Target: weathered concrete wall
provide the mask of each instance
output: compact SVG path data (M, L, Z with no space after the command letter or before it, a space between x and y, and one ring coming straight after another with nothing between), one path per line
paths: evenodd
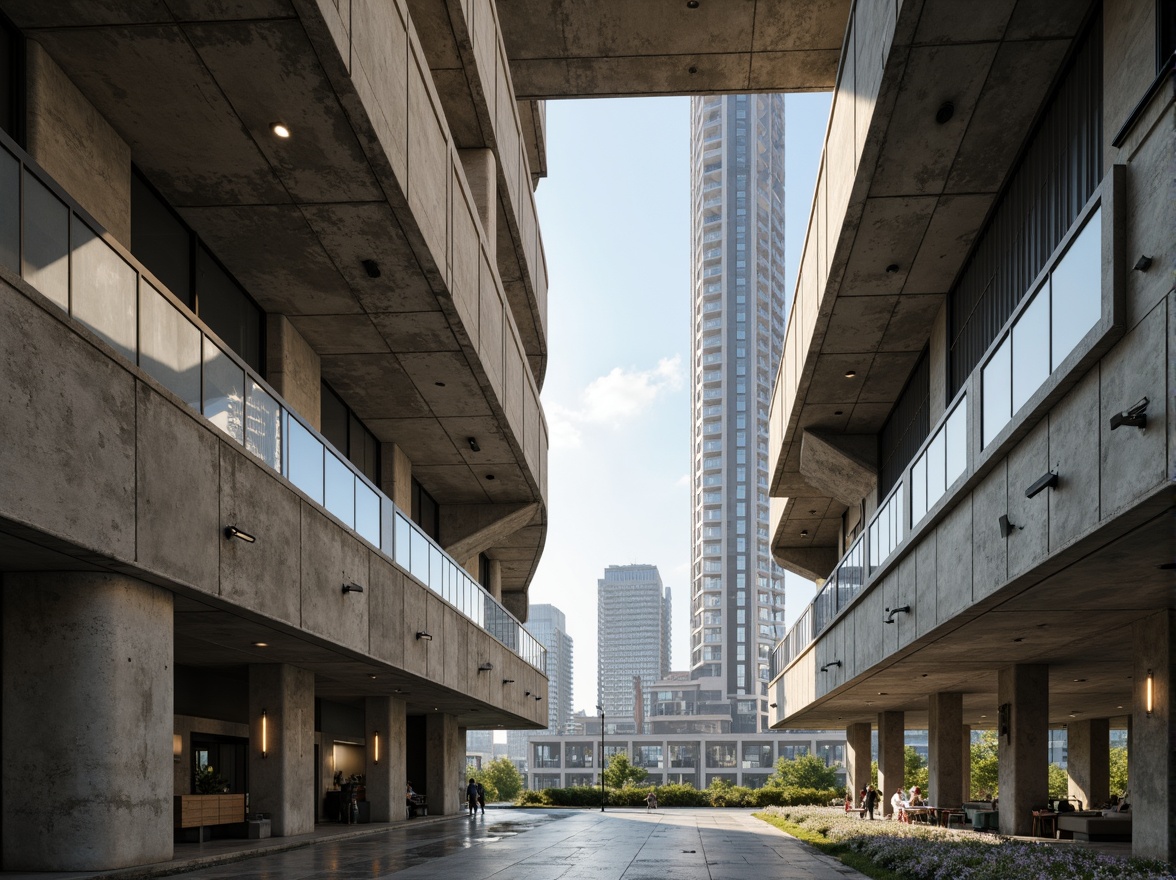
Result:
M938 805L960 805L967 799L966 784L961 765L962 709L962 693L957 692L933 693L929 699L929 777L927 797L930 803Z
M66 76L39 43L30 39L26 44L27 147L30 155L125 247L131 247L131 149Z
M9 573L2 578L3 664L3 870L55 871L112 869L167 860L172 857L173 597L164 589L121 575L81 572Z
M253 664L249 668L250 734L250 809L271 814L272 831L275 836L289 836L313 831L315 802L313 757L314 735L314 675L310 671L286 664Z
M444 713L436 712L426 716L426 739L427 761L425 772L424 791L427 796L431 814L451 815L458 812L462 806L461 793L464 789L465 747L464 736L460 736L456 717Z

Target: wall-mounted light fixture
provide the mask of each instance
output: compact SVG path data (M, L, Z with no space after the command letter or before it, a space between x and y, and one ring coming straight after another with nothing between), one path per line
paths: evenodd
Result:
M1154 677L1153 670L1148 669L1146 677L1145 694L1145 705L1146 717L1151 717L1154 709Z
M769 706L771 708L777 708L778 704L774 702L772 703L770 703Z
M537 695L533 698L537 701L539 701L543 698L542 697L541 695Z
M226 539L233 539L235 538L247 543L253 543L257 540L254 536L243 531L232 525L225 526L224 533Z
M261 754L262 758L268 758L268 723L267 712L263 708L261 715Z
M364 587L354 582L349 582L342 585L342 592L345 594L351 592L364 593Z
M1025 494L1026 498L1032 498L1047 488L1055 488L1058 484L1059 478L1057 473L1050 471L1034 482L1031 486L1026 489Z
M1011 737L1011 703L1004 703L999 706L998 711L998 736L1007 737Z
M174 761L178 762L182 759L183 745L183 736L180 734L173 734L173 757Z
M1134 270L1144 272L1148 271L1153 263L1153 258L1146 255L1141 255L1133 267Z
M416 639L420 640L433 641L433 636L429 632L422 630L416 632Z
M494 667L492 663L488 662L484 662L479 665L478 671L479 673L484 672L492 671Z
M1110 420L1110 427L1112 431L1122 426L1136 427L1141 429L1146 428L1147 420L1146 412L1149 402L1149 398L1145 396L1130 408L1112 416Z
M887 615L884 620L884 623L889 624L894 623L894 616L899 613L910 613L911 608L908 604L900 607L892 608L886 607L885 610Z
M372 259L364 259L360 262L368 276L373 279L381 277L381 270L377 262Z
M373 736L373 762L375 765L379 765L380 755L380 735L378 730L375 730Z
M514 679L505 678L501 680L504 686L508 684L515 683Z
M1013 531L1023 529L1023 526L1018 526L1011 523L1007 515L1002 514L998 519L1001 537L1007 539L1012 532Z
M475 438L471 436L472 437L467 438L467 442L471 451L476 452L480 452L480 446Z
M531 693L533 692L527 691L526 690L524 696L527 697L531 696Z
M837 660L827 663L820 668L821 673L826 671L832 667L836 667L840 668L843 664L841 660Z

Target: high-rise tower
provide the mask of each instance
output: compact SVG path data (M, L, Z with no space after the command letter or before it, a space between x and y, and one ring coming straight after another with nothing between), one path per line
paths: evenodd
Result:
M529 632L547 649L548 703L548 733L553 734L569 734L573 709L573 639L568 635L565 614L552 604L535 604L530 607L528 623Z
M768 419L772 388L781 352L786 314L784 220L784 99L782 95L733 95L691 99L691 158L693 277L692 411L693 451L691 677L717 679L732 705L732 732L767 730L767 687L770 654L784 621L784 575L770 555L769 534Z
M605 708L608 723L615 721L627 730L630 720L636 727L645 720L635 715L644 688L668 674L670 635L669 622L670 590L664 587L657 566L635 564L606 567L603 578L598 580L598 703Z

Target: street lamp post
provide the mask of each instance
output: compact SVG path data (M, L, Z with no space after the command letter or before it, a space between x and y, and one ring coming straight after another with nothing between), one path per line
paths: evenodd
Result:
M606 791L605 774L605 765L606 765L604 752L605 744L605 713L602 705L598 704L597 707L601 720L601 746L600 761L601 783L601 812L605 812Z

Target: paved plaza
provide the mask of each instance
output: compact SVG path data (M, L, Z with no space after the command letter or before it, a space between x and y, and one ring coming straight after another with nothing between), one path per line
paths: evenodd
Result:
M372 880L388 877L404 880L443 878L447 880L543 880L839 880L864 876L752 817L750 811L729 809L615 810L611 811L491 809L484 816L451 818L425 823L405 823L363 836L330 838L331 829L320 826L316 843L183 873L182 878L253 880ZM215 842L200 848L177 847L177 861L169 866L172 872L194 858L227 853L224 844ZM7 880L29 875L60 880L67 878L113 876L90 874L0 875ZM113 875L144 877L147 873L139 869Z

